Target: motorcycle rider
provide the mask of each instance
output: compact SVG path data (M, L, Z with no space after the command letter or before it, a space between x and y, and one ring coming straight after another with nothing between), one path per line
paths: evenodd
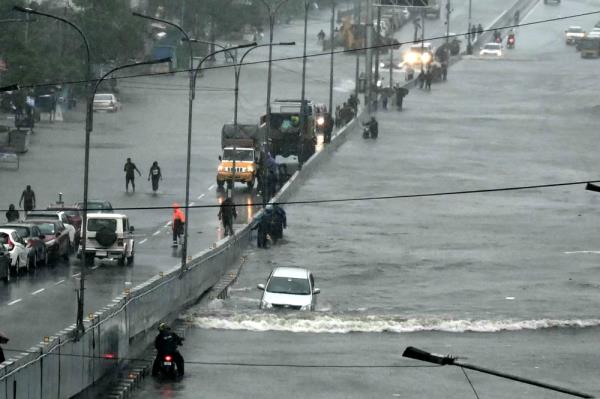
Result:
M511 30L508 35L507 40L507 45L510 46L514 46L515 44L515 35L514 30L511 29Z
M160 364L164 356L168 355L172 356L177 368L178 374L180 377L184 375L184 359L177 349L177 347L183 345L183 339L175 333L171 331L171 328L165 323L160 323L158 328L159 332L155 339L155 347L157 350L157 354L152 367L152 375L155 376L159 374Z
M501 34L496 28L493 33L494 41L497 43L501 43L502 39L501 38Z
M373 115L370 120L362 125L369 128L369 132L372 138L379 136L378 135L378 123L375 117Z

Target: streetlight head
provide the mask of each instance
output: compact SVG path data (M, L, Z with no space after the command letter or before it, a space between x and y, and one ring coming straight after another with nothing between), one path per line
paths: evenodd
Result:
M591 183L587 183L585 189L589 191L600 192L600 186Z
M252 43L240 45L227 49L229 50L234 49L238 49L252 47L256 46L257 44L256 42L252 42Z
M405 349L402 355L404 357L436 364L443 365L450 365L454 364L455 359L449 356L443 356L426 352L414 347L410 346Z
M34 11L32 8L15 5L13 8L13 10L25 13L34 13Z
M290 42L282 42L278 43L278 45L287 46L292 46L296 44L296 42L294 41Z

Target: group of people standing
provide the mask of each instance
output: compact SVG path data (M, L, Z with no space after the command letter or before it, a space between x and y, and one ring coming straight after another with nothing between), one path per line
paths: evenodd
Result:
M140 177L141 173L135 164L131 160L131 158L127 158L127 160L124 166L123 171L125 172L125 176L126 192L129 192L129 183L132 187L132 192L136 193L135 192L135 173L136 171ZM148 177L148 181L152 180L152 187L153 193L156 193L159 187L159 182L162 178L161 168L159 166L157 161L154 161L149 171Z

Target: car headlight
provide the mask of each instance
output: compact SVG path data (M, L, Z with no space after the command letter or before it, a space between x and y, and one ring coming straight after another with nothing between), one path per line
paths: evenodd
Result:
M385 66L386 65L382 62L380 62L379 65L380 68L384 68Z
M249 166L247 170L249 171L247 172L254 172L255 170L253 166Z
M481 50L480 53L480 55L484 55L485 54L484 50Z
M411 52L407 54L406 58L406 62L410 64L417 62L417 54L413 52Z
M306 304L308 305L301 306L300 310L303 311L307 311L311 309L311 305L310 304Z
M432 58L430 53L423 53L421 57L422 62L425 63L425 64L430 62Z
M261 309L270 309L274 306L272 304L263 300L261 302Z
M320 116L322 117L318 117L317 120L317 124L320 126L322 126L324 123L325 122L324 117Z
M221 163L218 167L218 171L220 172L224 170L223 164L222 166Z

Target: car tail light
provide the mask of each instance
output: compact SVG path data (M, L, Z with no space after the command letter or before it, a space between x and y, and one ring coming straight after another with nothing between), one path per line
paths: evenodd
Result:
M122 238L119 238L117 241L117 245L119 246L123 246L124 242Z
M167 354L164 358L164 360L168 362L172 361L172 356L168 355Z

